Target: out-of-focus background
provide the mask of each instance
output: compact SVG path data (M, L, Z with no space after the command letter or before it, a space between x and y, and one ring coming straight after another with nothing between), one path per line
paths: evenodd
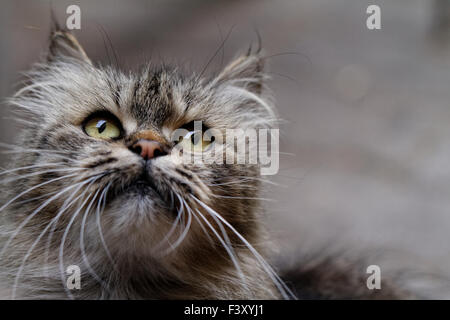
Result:
M281 167L279 174L271 178L281 186L271 188L267 195L276 201L267 203L268 223L273 236L280 245L280 255L293 255L311 246L330 243L348 247L394 252L395 258L406 256L405 265L439 273L450 269L450 0L370 0L212 1L208 0L112 1L1 1L0 19L0 97L9 96L20 79L19 72L27 70L41 55L47 44L51 6L60 22L65 23L67 5L76 4L81 7L81 30L75 33L93 60L106 64L113 53L106 50L110 38L122 67L135 67L147 59L177 63L193 70L200 70L216 50L227 33L233 28L228 40L209 68L209 72L217 71L222 64L257 40L256 29L260 33L266 53L273 56L268 60L272 78L270 85L274 93L281 118L287 120L282 124ZM381 30L368 30L366 26L366 9L371 3L381 7ZM0 121L1 142L11 142L17 133L8 119ZM2 104L0 115L7 114Z

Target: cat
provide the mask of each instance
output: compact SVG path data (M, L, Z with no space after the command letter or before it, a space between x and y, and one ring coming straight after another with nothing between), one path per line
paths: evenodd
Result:
M148 64L137 72L126 73L111 66L98 66L92 62L72 33L55 27L51 32L49 49L45 61L36 64L27 75L27 83L9 100L25 127L16 145L9 148L14 155L11 168L3 173L0 244L0 298L14 299L271 299L373 297L360 281L357 291L351 274L340 278L339 284L331 287L328 275L349 273L319 263L317 268L297 267L281 276L264 260L269 247L258 198L263 181L258 164L194 163L183 160L175 146L183 143L202 151L212 144L220 145L220 141L191 140L193 122L201 121L204 129L213 128L221 132L229 128L254 129L275 129L278 122L275 109L266 85L265 59L260 49L241 54L216 75L209 77L193 74L186 75L174 68ZM81 288L70 289L67 271L70 266L79 267ZM180 127L190 134L178 142L171 140L171 134ZM403 297L387 285L379 296L391 298Z

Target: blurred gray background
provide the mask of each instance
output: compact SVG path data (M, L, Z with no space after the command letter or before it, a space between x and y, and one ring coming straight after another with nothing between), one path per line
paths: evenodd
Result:
M282 126L280 173L271 179L281 185L269 189L266 196L275 200L267 203L268 224L274 238L278 240L281 257L319 244L334 243L349 248L376 249L394 252L396 257L407 257L402 263L438 272L450 271L450 63L449 0L371 0L223 1L198 0L132 1L97 1L13 1L2 1L0 17L0 97L4 98L13 92L15 83L21 79L19 74L40 58L47 44L51 5L60 22L65 22L67 5L76 4L81 7L81 30L75 33L93 60L108 64L107 33L124 68L136 67L147 59L177 63L197 71L201 69L216 50L227 33L234 27L228 40L209 68L209 72L217 71L222 64L257 40L256 28L261 35L266 53L274 56L268 60L272 79L270 84L275 96L281 118L286 120ZM367 30L366 25L366 9L371 3L381 6L381 30ZM6 119L0 121L1 142L12 142L17 132ZM1 116L6 114L6 107L2 105Z

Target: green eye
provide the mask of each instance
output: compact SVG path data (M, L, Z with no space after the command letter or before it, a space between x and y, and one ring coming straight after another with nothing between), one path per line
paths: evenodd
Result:
M95 116L90 119L84 124L83 128L86 134L94 138L103 139L112 139L120 137L121 133L121 127L119 123L116 119L111 116L105 115L107 116Z
M187 149L193 152L201 152L205 150L213 141L213 139L210 139L210 141L204 139L203 132L189 131L185 136L181 138L179 143L182 147Z

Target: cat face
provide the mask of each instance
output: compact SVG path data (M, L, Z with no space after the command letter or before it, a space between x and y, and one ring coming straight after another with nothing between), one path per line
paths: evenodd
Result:
M53 34L47 61L39 65L29 73L30 83L18 92L11 102L27 113L26 128L22 141L23 149L20 159L21 166L30 168L17 186L19 194L24 185L35 189L23 196L31 207L19 220L39 220L36 235L45 231L55 236L55 245L81 242L93 250L106 250L113 256L125 254L142 257L167 257L182 250L196 250L206 244L223 247L228 236L218 234L226 221L245 237L250 240L256 228L254 224L259 172L258 165L187 161L177 147L181 142L173 140L175 130L183 129L188 133L183 142L201 154L209 145L218 145L222 141L191 140L194 121L201 121L203 130L213 129L223 133L226 129L271 128L275 119L271 106L262 94L262 57L257 54L249 54L238 57L216 76L206 80L197 75L183 76L176 70L165 67L146 66L140 72L127 74L113 68L94 66L74 37L64 31L57 31ZM44 209L37 210L43 203L42 198L51 199ZM224 155L217 153L205 157L220 157ZM233 147L222 143L222 150ZM29 211L39 213L30 218Z

